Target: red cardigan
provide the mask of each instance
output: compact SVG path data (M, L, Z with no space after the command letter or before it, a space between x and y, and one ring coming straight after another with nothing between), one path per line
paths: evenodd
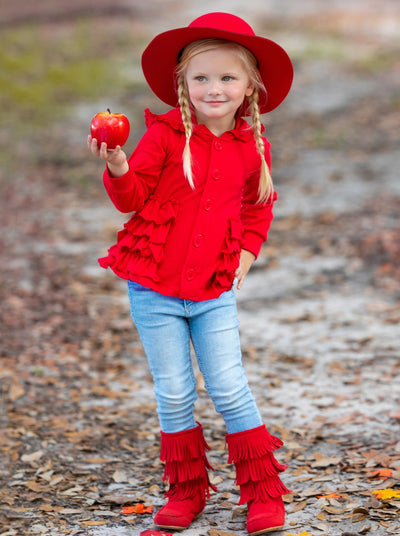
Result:
M250 251L257 257L268 232L273 217L272 210L274 200L265 204L256 204L261 160L256 148L252 130L242 118L238 119L235 129L216 138L205 126L195 124L190 144L192 154L195 190L191 188L183 174L182 155L185 143L185 135L179 109L173 109L165 114L157 116L146 110L145 115L147 130L129 159L129 171L120 178L111 178L106 168L104 175L104 184L110 198L118 210L124 213L135 212L119 233L117 243L109 249L108 256L98 260L103 268L109 267L120 277L137 282L165 295L198 301L216 298L223 292L231 288L242 248ZM265 139L267 161L270 166L269 142Z

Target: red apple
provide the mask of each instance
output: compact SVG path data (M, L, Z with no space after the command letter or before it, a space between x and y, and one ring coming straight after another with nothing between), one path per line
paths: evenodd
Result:
M107 109L107 112L100 112L93 117L90 128L92 137L97 139L99 147L102 142L106 142L109 149L114 149L117 145L121 146L125 144L129 136L130 126L128 118L123 113L111 113L110 109Z

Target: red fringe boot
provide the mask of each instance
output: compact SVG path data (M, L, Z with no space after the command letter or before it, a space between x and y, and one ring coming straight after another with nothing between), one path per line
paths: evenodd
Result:
M165 495L169 500L156 515L154 519L155 525L162 528L181 530L189 527L193 520L199 516L205 508L206 500L209 496L209 488L216 489L209 481L207 469L213 470L206 457L206 450L210 449L204 438L201 424L195 428L175 433L167 433L161 432L161 450L160 459L165 462L165 470L163 480L169 482L169 490Z
M240 496L239 505L248 503L247 531L253 536L263 534L284 527L285 513L282 495L292 493L283 484L278 474L288 467L279 463L273 455L273 451L284 445L282 441L269 433L264 425L253 429L233 434L227 434L226 439L229 451L228 463L234 463L236 468L236 482L240 487Z

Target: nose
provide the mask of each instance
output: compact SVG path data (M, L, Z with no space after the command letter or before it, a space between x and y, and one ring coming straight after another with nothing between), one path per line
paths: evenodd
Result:
M208 94L211 95L220 95L222 92L220 85L218 81L210 81L208 89Z

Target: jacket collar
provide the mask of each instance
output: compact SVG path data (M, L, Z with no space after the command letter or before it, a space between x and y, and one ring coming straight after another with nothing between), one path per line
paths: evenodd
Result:
M184 132L184 127L179 108L174 108L166 113L158 115L153 113L148 109L145 110L145 122L148 129L154 122L162 122L167 124L175 130ZM253 137L253 129L243 118L239 117L236 122L235 128L225 133L221 136L221 139L236 139L242 141L247 141ZM216 138L216 136L203 124L198 125L195 117L193 113L192 117L193 127L193 133L203 137Z

